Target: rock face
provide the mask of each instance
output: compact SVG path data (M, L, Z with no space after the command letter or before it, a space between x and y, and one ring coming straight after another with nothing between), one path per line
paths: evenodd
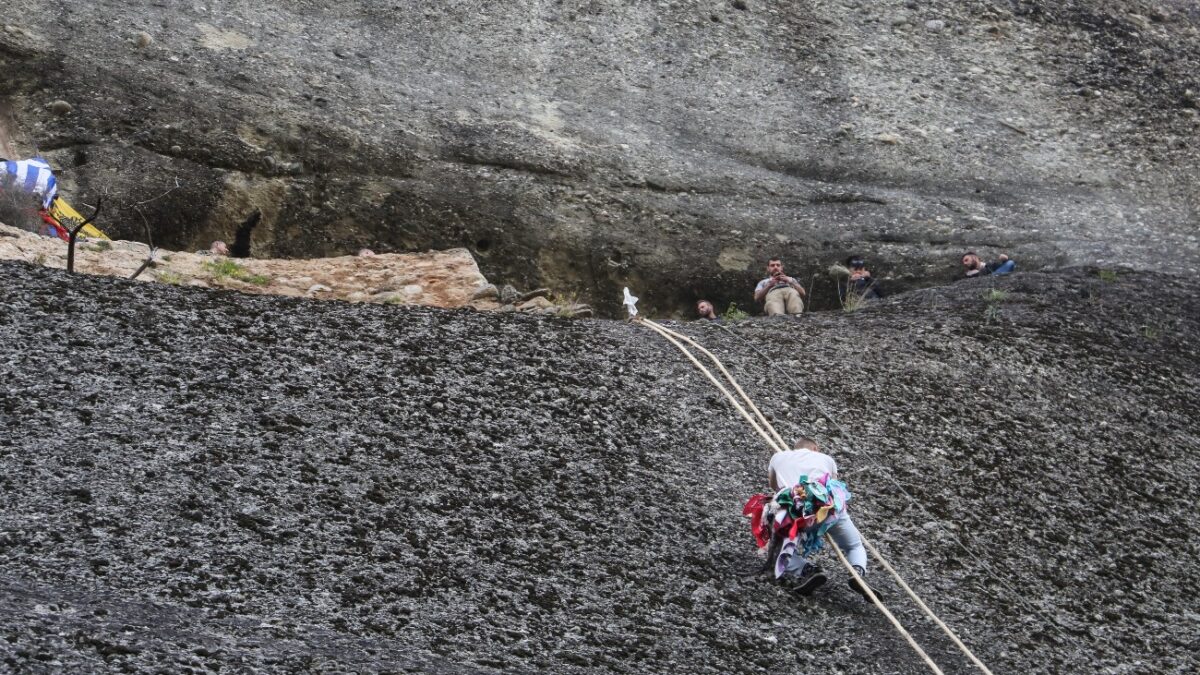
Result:
M142 284L0 262L0 637L0 669L13 672L345 672L668 672L791 672L800 663L834 663L845 673L927 673L886 621L851 591L828 555L833 581L810 600L797 599L763 578L740 507L747 496L764 488L765 447L674 349L635 324L312 301ZM810 433L836 456L854 494L851 508L861 529L995 672L1055 673L1196 672L1195 625L1200 457L1194 423L1200 413L1200 287L1194 279L1078 270L976 281L900 296L855 313L813 313L801 319L681 327L718 353L785 436ZM869 575L916 637L950 673L971 667L875 567Z
M40 151L62 170L63 188L83 201L107 191L114 209L105 225L121 238L141 237L144 214L164 245L185 249L223 237L256 207L265 215L254 246L265 257L339 255L366 245L383 252L468 247L496 283L572 290L614 313L622 284L637 286L648 307L678 309L703 296L748 305L751 284L770 254L784 255L801 279L850 253L866 254L897 289L946 279L964 248L1014 254L1030 269L1067 262L1155 264L1164 251L1193 270L1197 262L1197 94L1200 90L1200 10L1186 2L1020 0L1012 3L726 2L707 0L631 3L608 0L405 4L375 0L273 3L262 0L137 3L107 0L57 7L33 0L8 0L0 33L0 138L14 154Z

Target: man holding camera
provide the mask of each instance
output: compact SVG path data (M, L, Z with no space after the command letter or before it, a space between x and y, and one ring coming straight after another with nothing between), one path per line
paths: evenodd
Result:
M800 315L803 311L803 298L806 294L805 288L793 278L784 274L782 261L778 258L771 258L768 262L767 267L768 277L759 282L755 289L754 298L757 303L764 303L764 311L768 316L783 315Z
M865 265L865 261L862 256L854 255L846 259L846 268L849 273L846 287L842 288L839 283L839 294L844 306L849 296L855 303L863 301L879 299L883 297L878 285Z

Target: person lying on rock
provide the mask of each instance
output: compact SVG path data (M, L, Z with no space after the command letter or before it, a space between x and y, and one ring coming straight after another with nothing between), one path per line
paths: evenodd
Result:
M865 266L865 259L860 256L851 256L846 261L846 267L849 271L848 285L844 288L839 287L839 295L844 304L847 296L852 294L860 301L880 299L882 295L877 282L872 278L871 273Z
M965 270L965 277L970 278L991 275L1007 275L1015 270L1015 262L1006 255L1002 253L995 262L984 263L974 251L969 251L962 256L961 262Z
M793 278L784 274L784 267L780 258L770 258L767 267L768 277L757 284L754 295L755 302L764 304L764 311L768 316L783 315L800 315L803 311L803 298L806 294L805 288Z
M833 458L820 452L815 440L801 437L792 450L776 452L768 464L768 482L773 495L755 495L744 505L743 514L751 517L751 528L760 549L767 548L769 568L773 568L777 581L799 595L808 596L828 580L823 570L809 559L822 549L825 534L829 534L859 575L865 578L867 557L861 538L845 505L852 498L843 482L837 479L837 465ZM852 576L848 582L852 589L866 597L865 591Z
M219 240L215 240L210 245L209 249L197 251L196 255L229 257L229 250L227 244L223 241Z
M702 299L697 302L696 309L698 318L706 320L720 322L721 318L715 313L714 307L710 301Z

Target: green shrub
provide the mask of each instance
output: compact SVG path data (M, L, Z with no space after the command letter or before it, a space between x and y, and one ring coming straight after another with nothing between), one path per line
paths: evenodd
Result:
M1098 273L1099 278L1104 282L1113 282L1117 281L1118 277L1118 273L1114 270L1100 269Z
M271 280L269 276L254 274L234 261L226 259L208 261L204 262L204 269L217 279L229 278L256 285L267 285Z
M749 314L739 309L735 303L731 302L723 315L723 318L728 321L741 321L749 318Z

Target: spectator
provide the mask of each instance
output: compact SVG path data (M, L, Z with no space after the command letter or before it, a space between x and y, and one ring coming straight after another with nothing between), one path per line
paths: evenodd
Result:
M713 321L721 321L720 317L715 313L715 309L710 301L702 299L697 302L696 309L698 318Z
M229 250L225 242L220 240L214 240L211 244L209 249L205 250L197 251L197 255L229 257Z
M764 311L769 316L786 314L791 315L800 315L803 311L803 298L806 294L805 288L793 278L784 274L783 262L778 258L772 258L768 260L767 271L769 276L758 283L755 290L754 297L755 301L764 304Z
M839 285L839 295L844 307L847 301L848 296L855 302L879 299L883 297L877 282L873 279L870 271L866 269L864 259L860 256L851 256L846 261L846 267L849 274L847 284L844 288Z
M996 262L984 263L974 251L969 251L962 256L961 262L965 270L965 277L970 278L991 275L1007 275L1015 270L1015 261L1011 260L1007 255L1001 254Z

